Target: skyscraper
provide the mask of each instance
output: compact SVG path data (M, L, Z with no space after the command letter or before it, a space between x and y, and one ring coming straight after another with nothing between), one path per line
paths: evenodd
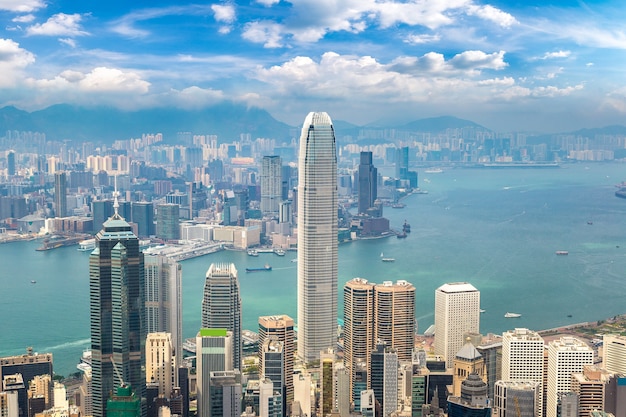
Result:
M533 381L539 384L537 405L538 407L537 412L541 412L543 397L544 361L544 340L538 333L524 328L516 328L515 330L504 332L502 342L502 381Z
M298 356L307 362L317 359L321 351L336 344L337 312L337 247L338 243L337 206L337 160L334 130L330 117L325 112L312 112L307 115L302 128L299 152L298 215L298 308Z
M202 316L201 320L203 328L225 328L232 333L232 347L233 351L230 357L234 360L229 369L241 369L242 350L241 333L241 301L237 271L234 264L211 264L206 274L202 304Z
M353 400L358 393L353 390L358 369L367 369L370 361L370 356L374 349L374 284L362 278L354 278L345 284L343 294L344 292L344 364L350 376L350 394Z
M261 187L261 203L260 208L264 216L265 215L277 215L279 211L279 206L282 199L282 164L280 156L263 156L260 175Z
M577 373L582 373L584 366L593 364L593 350L586 344L578 339L570 336L566 336L552 342L548 346L547 392L546 405L546 417L557 417L557 403L560 395L558 394L571 391L572 374Z
M170 398L174 386L174 382L177 376L174 364L174 350L170 334L165 332L159 332L157 333L148 333L146 343L146 383L158 383L158 395L165 398Z
M358 169L358 213L363 214L367 213L368 209L372 207L377 197L377 170L373 164L372 152L366 152L364 151L360 153L360 163Z
M152 202L131 202L132 222L137 224L138 232L138 237L147 237L154 234L154 207Z
M67 177L65 171L55 172L55 213L55 217L67 217Z
M294 322L292 318L286 315L278 315L274 316L263 316L258 318L259 326L259 375L265 375L264 361L262 359L262 347L270 338L274 338L282 343L282 348L284 353L283 370L285 385L285 389L283 393L283 402L285 406L285 411L287 411L294 397L294 386L293 375L294 369L295 337Z
M129 383L139 398L145 398L145 342L146 336L145 313L145 292L144 257L139 248L139 241L131 231L131 227L118 213L118 204L116 195L114 206L115 214L103 224L103 229L96 236L96 247L89 257L90 291L90 315L92 366L93 417L104 417L106 408L107 400L114 388ZM147 411L143 406L142 416Z
M201 328L196 337L197 354L196 358L197 386L196 390L197 394L197 398L198 416L210 416L211 404L210 380L212 372L225 371L233 371L232 365L233 361L232 354L232 350L233 333L223 328L211 329L205 328Z
M9 151L7 154L7 172L8 176L12 176L16 173L15 152L13 151Z
M389 280L375 286L374 291L374 339L378 341L383 340L389 348L394 348L399 360L411 360L414 346L415 320L415 287L406 281L400 280L395 284Z
M166 332L170 335L176 358L176 369L178 366L178 362L182 357L182 270L180 264L164 255L151 253L144 255L145 283L146 327L146 333Z
M603 351L604 367L610 372L624 374L626 374L626 336L616 335L603 335Z
M156 210L157 215L156 230L156 237L166 240L176 240L180 238L179 216L180 206L177 204L166 203L157 205Z
M480 307L480 293L474 286L465 282L457 282L443 285L436 290L435 297L435 339L434 344L435 354L444 356L447 367L451 367L456 353L461 349L465 342L463 336L465 332L479 333Z

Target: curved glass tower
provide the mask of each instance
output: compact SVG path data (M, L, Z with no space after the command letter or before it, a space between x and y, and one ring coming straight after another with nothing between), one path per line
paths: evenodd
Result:
M336 345L337 310L337 246L338 242L337 229L337 167L336 146L333 126L330 118L326 112L312 112L307 115L302 128L299 152L299 170L297 215L298 219L298 306L297 310L298 322L298 356L307 362L318 359L321 351Z

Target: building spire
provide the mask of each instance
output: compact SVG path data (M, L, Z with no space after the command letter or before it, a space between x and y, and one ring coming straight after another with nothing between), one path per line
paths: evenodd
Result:
M113 206L114 210L114 217L119 217L118 208L119 210L119 203L118 199L119 193L117 189L117 175L115 175L114 180L114 192L113 194L114 198L114 202Z

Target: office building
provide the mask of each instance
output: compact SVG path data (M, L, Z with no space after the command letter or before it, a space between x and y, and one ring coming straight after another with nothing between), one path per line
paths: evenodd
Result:
M18 398L18 394L17 391L0 391L0 416L5 417L20 417Z
M502 339L501 335L489 334L483 338L476 347L484 359L488 388L488 397L493 400L494 396L495 382L502 379L502 375L501 371L502 367Z
M375 417L376 406L375 395L373 390L363 390L360 395L360 407L359 409L363 417Z
M54 198L55 208L55 217L65 217L68 215L67 210L67 176L64 171L60 171L54 173L55 183L55 194Z
M504 381L500 380L495 382L494 398L493 405L493 417L533 417L541 415L541 405L540 401L541 391L541 383L534 381Z
M320 379L319 383L320 389L320 400L319 400L321 415L325 416L329 414L333 411L334 399L333 384L334 386L334 372L333 374L335 355L334 350L330 348L320 353Z
M142 410L141 399L136 394L132 386L119 386L107 401L106 412L106 417L140 417L142 414Z
M105 415L107 401L111 392L124 384L130 384L139 399L145 398L145 345L146 335L145 312L145 286L144 257L139 248L138 238L131 232L131 226L118 214L117 195L114 205L114 215L104 223L103 228L96 236L96 247L89 257L90 297L90 322L91 336L93 413L94 417L101 417ZM142 410L142 416L146 413L145 406Z
M145 299L146 333L152 333L165 332L170 334L171 341L176 359L175 368L177 368L181 359L183 338L182 337L182 269L179 263L162 254L146 253L144 257L145 281Z
M374 287L374 340L384 341L388 347L394 348L400 360L411 361L414 344L415 330L415 287L406 281L400 280L395 283L387 281Z
M543 404L544 361L544 355L545 347L543 338L537 332L522 328L517 328L513 330L504 332L502 338L502 380L507 381L534 381L540 384L538 404Z
M226 371L232 371L233 333L223 328L201 328L196 337L196 382L197 404L198 416L206 417L210 416L212 403L211 398L211 374L215 372Z
M409 159L409 148L407 147L396 148L395 167L395 174L396 178L404 180L408 179Z
M30 415L29 414L27 389L21 374L18 373L10 375L4 375L2 382L2 392L11 393L10 400L12 404L11 410L21 417ZM15 400L17 397L17 404L15 404ZM2 407L3 410L6 407Z
M383 412L382 416L390 416L398 410L398 395L399 391L398 382L398 369L399 367L397 351L393 348L386 348L383 354L383 389L381 397L382 399L381 405Z
M307 373L298 373L294 375L294 404L298 404L298 406L291 406L291 410L297 408L299 412L295 414L302 416L311 416L314 411L311 399L311 386L312 382L311 375Z
M164 332L148 333L146 343L146 383L154 383L158 384L158 395L167 398L172 394L177 377L174 356L174 348L172 343L171 334Z
M374 348L374 289L375 285L362 278L354 278L345 284L343 289L344 299L344 364L350 376L350 385L351 399L354 400L360 391L353 390L357 376L357 370L361 369L367 372L370 356Z
M619 335L615 334L611 335L605 334L607 335L603 335L603 364L605 369L610 372L626 375L626 336Z
M559 394L571 391L572 374L577 373L582 373L584 366L593 364L593 350L585 343L573 337L567 336L549 343L548 350L547 385L546 412L546 417L557 417L557 403L559 398Z
M435 336L434 344L435 354L443 356L447 367L451 367L455 355L465 343L463 337L464 333L479 333L480 311L480 292L472 285L466 282L456 282L442 285L435 291Z
M351 396L350 387L350 380L348 371L341 362L336 362L334 365L334 380L335 384L334 389L334 399L335 397L334 406L335 410L339 413L340 417L349 417L350 413Z
M312 113L308 114L304 122L300 139L298 197L297 209L298 239L298 282L297 287L298 355L306 362L316 360L320 352L336 345L337 315L337 247L338 243L337 192L337 162L335 136L331 118L325 113Z
M259 417L265 416L270 417L281 417L287 415L283 413L283 398L280 390L276 390L272 381L267 378L265 378L259 381Z
M486 383L486 376L484 359L480 353L471 342L467 342L456 354L454 359L453 396L460 396L461 390L462 382L466 380L469 375L474 374L478 375Z
M563 392L557 394L556 415L559 417L579 417L578 404L578 397L575 393L571 392Z
M33 352L33 348L29 347L26 354L0 358L0 385L6 376L11 375L20 374L26 387L36 376L45 375L53 376L53 355L49 353L38 354ZM25 414L27 411L27 396L25 392L20 397L20 406Z
M491 417L492 411L487 394L487 384L475 373L469 375L465 381L461 384L461 396L448 396L448 417Z
M286 390L286 383L287 375L283 374L285 369L284 364L286 357L283 344L281 341L277 340L276 336L272 336L266 338L263 344L259 346L259 351L261 354L261 361L258 368L263 369L263 373L260 375L261 379L266 379L272 382L273 386L272 394L277 391L281 394L281 398L285 398Z
M275 156L263 156L260 175L261 191L261 202L260 209L264 216L276 216L279 211L280 203L282 200L282 162L279 156L273 155Z
M207 417L241 417L242 392L241 377L239 370L229 370L227 371L212 371L210 374L210 385L209 392L210 398L209 409L200 414L200 409L198 409L198 416Z
M377 197L377 169L373 164L372 152L361 151L360 156L360 163L358 167L358 214L366 214L373 205Z
M241 323L242 318L241 307L241 302L237 270L234 264L229 264L222 263L218 264L211 264L206 274L202 303L202 311L201 322L203 328L224 328L232 333L232 347L233 351L230 356L234 362L230 365L229 369L241 369L242 351L241 332L242 334Z
M593 410L605 410L605 399L609 382L612 375L606 370L594 365L588 365L583 367L582 373L576 373L572 374L572 382L571 391L575 393L578 397L578 410L580 416L590 415Z
M285 389L283 393L283 401L286 412L294 398L294 384L293 377L294 369L295 337L294 322L292 318L286 315L275 315L273 316L262 316L258 318L259 328L259 338L258 342L260 347L264 345L266 341L272 338L281 342L284 353L283 370ZM261 357L261 350L259 350L259 375L265 375L264 364Z
M156 237L166 240L176 240L180 239L179 215L180 207L178 204L168 203L163 204L156 205Z
M155 234L154 221L154 206L152 202L132 202L131 204L132 222L137 225L138 237L142 238L151 236Z

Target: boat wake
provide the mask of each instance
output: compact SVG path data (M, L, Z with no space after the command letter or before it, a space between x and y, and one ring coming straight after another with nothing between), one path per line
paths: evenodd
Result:
M59 350L69 348L82 346L86 346L90 345L91 340L92 339L88 338L84 339L67 342L52 346L45 347L39 350L42 352L46 352L55 350Z

